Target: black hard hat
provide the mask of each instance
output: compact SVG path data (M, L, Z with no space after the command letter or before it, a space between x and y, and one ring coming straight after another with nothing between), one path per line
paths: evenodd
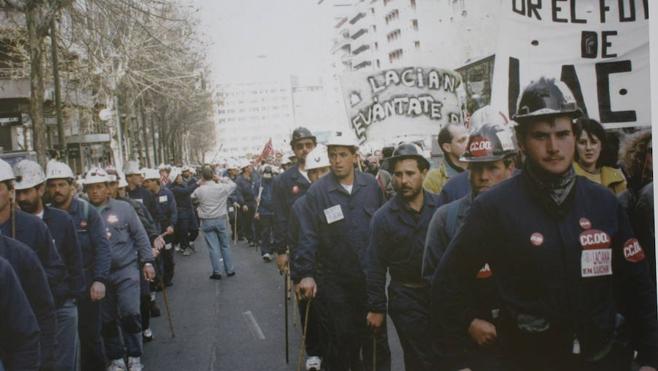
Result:
M542 77L539 81L533 81L525 88L517 104L517 110L513 117L514 120L520 123L529 119L538 118L545 118L559 116L567 116L573 119L580 117L582 113L576 102L570 89L562 82Z
M291 143L292 146L297 141L304 139L312 139L315 143L316 141L316 137L306 128L302 127L298 127L293 131L290 143Z
M272 174L273 172L271 166L270 167L269 165L264 167L263 172L265 174Z
M403 159L409 159L411 158L416 159L425 164L426 169L430 167L429 161L422 155L422 151L420 147L413 143L400 143L395 149L392 156L389 158L387 160L392 167L394 167L396 162Z
M468 140L466 150L460 158L461 162L488 162L501 160L517 153L517 142L513 131L510 127L487 123L481 126L470 134Z

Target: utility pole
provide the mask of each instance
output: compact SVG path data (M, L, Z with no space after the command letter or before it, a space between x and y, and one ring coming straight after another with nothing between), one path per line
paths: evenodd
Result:
M57 36L56 17L52 16L50 28L51 34L51 50L53 66L53 74L55 97L55 108L57 123L58 142L60 151L60 155L62 159L66 159L66 154L67 150L66 143L66 138L64 132L64 127L62 111L61 92L58 61L57 40Z
M26 22L28 37L28 45L30 60L30 85L31 89L30 108L30 113L32 125L33 142L37 157L37 161L44 168L47 162L46 151L46 134L43 109L44 105L44 72L43 68L44 58L43 54L42 33L40 27L40 7L36 6L28 6L25 10Z

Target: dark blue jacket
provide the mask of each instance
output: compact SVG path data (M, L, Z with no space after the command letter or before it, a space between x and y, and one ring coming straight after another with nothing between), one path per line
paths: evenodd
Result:
M309 180L300 173L297 164L287 170L283 173L274 178L273 189L274 232L274 238L275 242L274 251L279 254L283 254L291 243L288 239L288 235L289 221L293 203L307 191L311 184Z
M117 200L126 202L132 206L136 213L151 243L155 241L160 234L160 232L157 228L157 225L146 208L143 204L133 199L126 197L119 197L115 199Z
M24 290L31 309L35 316L40 331L41 361L42 366L54 364L54 359L56 328L56 307L48 283L46 275L36 254L26 245L13 239L0 235L0 256L8 261L14 270Z
M160 191L156 194L154 194L156 204L155 213L151 215L160 227L161 233L165 231L168 226L175 227L178 219L178 214L176 201L173 193L165 186L161 186Z
M193 207L191 197L192 192L199 186L194 182L183 184L178 184L174 182L168 185L169 189L171 190L174 195L176 205L180 214L184 211L193 211Z
M29 246L37 255L47 275L50 288L57 306L61 305L66 299L68 291L68 276L66 267L57 250L53 238L46 225L39 217L29 214L20 210L15 210L15 239ZM6 236L12 236L11 219L0 226L0 232Z
M40 365L39 327L18 279L9 263L4 259L0 257L0 362L9 370L38 370Z
M137 201L141 203L145 206L149 213L154 219L157 224L157 220L155 220L157 212L155 197L150 191L146 189L142 186L128 191L128 196L132 199ZM161 228L157 225L158 230Z
M81 248L77 238L76 228L71 217L64 211L52 207L44 206L43 221L45 222L53 237L60 256L63 260L66 267L68 276L66 298L78 299L82 296L85 290L85 285L82 254Z
M289 261L291 262L291 266L299 263L297 252L297 246L300 236L300 218L303 212L306 197L304 194L294 202L288 223L289 225L288 229L289 253ZM304 277L299 277L295 274L299 274L298 270L292 269L290 271L292 281L297 283Z
M352 191L349 195L332 173L322 177L310 187L306 194L306 199L300 220L300 238L296 250L296 264L291 266L298 278L315 277L318 265L326 276L343 282L364 281L367 263L366 253L369 239L369 227L372 216L383 203L383 193L373 176L356 171ZM336 220L330 223L327 216L331 210L335 210Z
M469 171L464 171L449 179L445 184L439 194L439 206L444 205L456 200L460 199L468 194L471 190L469 179Z
M243 201L240 205L246 205L253 210L256 206L256 201L257 193L255 194L252 186L253 184L252 180L247 180L242 174L236 178L236 182L237 188L241 195Z
M106 225L96 209L86 201L78 198L73 198L68 212L71 217L76 228L78 241L80 245L82 252L83 267L85 275L85 286L88 287L95 281L107 283L111 264L111 253L106 231Z
M273 179L265 179L263 178L260 184L262 188L258 212L261 215L267 216L271 216L274 214L273 205Z
M419 283L423 282L421 274L423 252L428 225L438 206L438 196L423 190L424 195L423 206L419 213L411 209L401 195L399 194L384 204L375 214L371 223L369 236L367 281L369 310L373 312L385 313L387 300L385 291L387 270L390 274L391 280L406 283Z
M573 336L579 340L582 357L591 357L611 345L616 327L616 316L619 311L626 317L639 352L639 364L658 367L658 324L656 312L656 294L650 278L647 261L633 234L627 216L610 190L578 176L571 195L558 213L544 201L549 197L522 172L477 197L465 222L443 256L432 281L432 312L438 343L448 355L454 348L455 342L476 316L476 310L468 289L483 265L488 262L496 277L495 281L501 302L501 320L508 325L505 330L520 333L519 328L526 328L531 324L548 322L551 329L558 329L568 343L560 345L570 354Z

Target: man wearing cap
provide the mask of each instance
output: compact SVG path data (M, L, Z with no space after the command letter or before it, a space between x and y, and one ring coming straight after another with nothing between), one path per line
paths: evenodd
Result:
M466 127L459 123L453 123L451 122L442 127L438 136L438 144L443 154L443 160L438 168L430 170L426 177L423 185L426 190L433 193L439 193L447 181L451 178L463 172L466 165L459 160L465 150L466 142L468 138L468 133Z
M405 365L406 370L430 371L435 368L431 346L429 327L429 284L421 278L422 257L426 233L430 221L438 206L438 196L423 190L423 181L431 164L422 156L422 150L413 143L403 143L397 147L388 161L391 167L396 195L376 212L371 223L367 273L368 293L368 308L367 322L374 331L385 330L386 312L393 320L403 348ZM387 272L390 273L391 279L388 289L388 309L386 291Z
M255 237L252 223L256 210L256 194L254 194L253 183L253 166L245 159L240 166L242 173L237 178L235 182L243 200L241 209L239 215L239 236L247 239L249 246L255 246Z
M293 204L290 219L290 223L288 239L290 243L289 251L291 264L290 267L291 280L297 285L301 279L296 268L296 247L299 242L300 234L300 224L299 219L302 214L305 202L305 195L301 195ZM326 146L319 144L307 155L306 168L310 182L314 183L330 171L330 163ZM307 337L320 338L319 330L320 332L320 313L317 309L317 305L310 305L308 322L310 323L307 329ZM306 360L306 369L309 371L319 371L321 368L321 353L309 353L310 355ZM301 313L305 315L305 308L306 300L300 301L300 308L304 309ZM302 316L302 322L307 320Z
M124 172L126 176L126 180L128 184L128 196L133 199L143 204L147 209L152 217L155 217L156 204L154 195L143 186L144 177L137 161L129 161ZM158 229L160 228L158 224Z
M126 370L125 355L129 356L127 370L134 371L141 370L142 343L140 313L140 266L145 278L150 281L154 279L153 257L148 237L137 215L130 204L110 198L108 183L110 179L105 171L99 168L91 168L84 176L83 183L90 202L99 212L107 227L106 232L109 239L112 258L111 269L107 287L106 297L102 304L102 332L106 354L111 363L108 370ZM120 335L123 335L123 343Z
M68 276L66 268L58 252L53 239L45 223L39 218L24 211L14 208L12 197L14 189L14 175L13 171L8 163L0 158L0 233L4 235L15 239L30 247L37 255L42 266L47 276L49 288L56 304L65 302L68 289ZM41 328L42 332L41 345L41 366L46 369L54 369L55 349L56 318L49 319L47 314L41 313L40 318L40 325L46 325Z
M165 249L161 251L162 271L162 277L164 285L168 287L172 285L172 281L174 274L174 252L173 245L175 228L178 218L178 213L175 198L173 194L167 187L161 186L159 174L155 170L147 169L144 176L144 187L150 191L154 196L156 201L156 206L152 216L160 228L160 232L164 237L166 244Z
M73 172L67 164L52 159L47 165L46 172L46 186L48 197L54 207L67 212L73 220L81 250L85 290L78 302L78 333L80 340L80 361L82 370L94 370L104 367L104 359L102 351L100 328L101 326L99 301L104 298L111 261L111 255L107 238L105 224L96 210L85 200L74 196L73 182L74 178Z
M329 140L327 144L332 173L321 178L309 188L300 219L300 239L295 251L295 266L297 277L301 278L297 287L298 293L309 300L316 297L322 320L322 337L324 362L330 370L341 370L358 369L364 365L369 369L372 363L374 349L373 339L364 319L368 313L366 275L369 228L372 216L383 203L383 194L376 181L371 175L356 171L354 167L358 159L356 138L349 133L337 132ZM375 333L377 370L390 370L390 353L385 331Z
M259 223L261 246L261 257L267 262L272 261L273 247L273 212L272 203L273 181L273 172L271 166L267 165L264 168L260 184L261 184L260 197L258 200L258 208L254 217Z
M512 176L515 170L514 158L517 152L516 142L511 128L490 124L483 124L470 134L467 149L461 160L468 164L470 188L472 191L466 196L440 207L432 219L427 234L423 259L423 276L426 281L430 282L442 256L466 218L475 197ZM476 276L477 280L472 287L471 294L477 302L476 320L468 333L463 335L463 354L471 370L495 370L500 369L498 349L487 340L488 331L494 329L500 308L493 280L493 273L489 265L485 263ZM440 337L439 331L433 335Z
M520 174L479 195L473 202L469 215L442 257L432 280L432 318L441 334L439 348L447 361L454 361L453 368L464 367L462 337L477 328L479 343L490 344L496 342L500 348L502 365L504 370L630 370L630 358L624 344L631 344L638 350L637 361L643 371L655 370L658 365L658 323L656 311L656 298L643 248L634 236L626 215L614 195L605 188L575 175L572 166L575 149L573 120L582 113L565 83L542 78L528 85L521 95L515 116L517 141L527 160ZM494 274L500 309L496 326L479 326L478 307L471 289L486 263Z
M38 324L19 279L8 261L0 256L0 370L16 370L35 371L39 370L40 349Z
M22 160L15 165L14 170L17 179L15 185L17 202L21 209L42 219L47 226L54 239L56 248L65 265L68 277L65 288L61 293L55 297L57 309L56 360L55 370L70 370L75 367L78 355L77 335L78 321L77 300L84 294L85 286L81 250L72 218L64 211L44 205L42 198L45 192L46 176L38 163L28 160Z

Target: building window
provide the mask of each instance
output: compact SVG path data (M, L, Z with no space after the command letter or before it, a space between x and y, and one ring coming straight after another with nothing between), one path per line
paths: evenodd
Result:
M383 5L385 6L393 0L383 0Z
M380 60L378 59L377 58L376 63L377 68L380 68Z
M374 45L375 50L378 50L378 42L375 42Z
M419 49L420 47L420 41L414 41L414 45L416 49Z
M400 29L398 29L396 30L391 32L387 34L387 40L390 42L394 41L400 38L401 33Z
M403 50L401 49L397 49L390 53L389 54L389 62L392 63L397 60L398 60L402 57L403 53Z
M376 32L376 25L372 25L372 28L373 32Z
M385 16L385 21L387 25L390 22L399 18L399 11L400 10L396 9L390 12Z
M411 19L412 28L416 31L418 31L418 21L417 19L413 19L412 21Z
M415 9L416 7L416 0L410 0L410 2L411 8Z

